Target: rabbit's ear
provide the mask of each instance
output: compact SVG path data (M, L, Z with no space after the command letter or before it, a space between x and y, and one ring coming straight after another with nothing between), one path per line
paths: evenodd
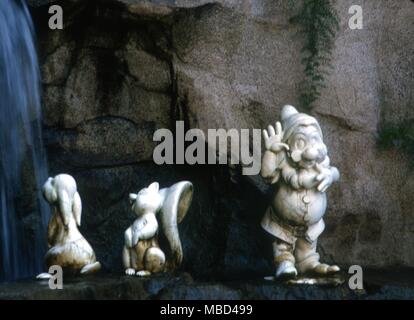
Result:
M150 184L148 188L149 191L152 192L158 192L159 190L159 184L158 182L154 182Z
M72 218L72 200L70 199L68 194L66 190L62 190L58 191L58 205L62 220L65 226L68 226L69 223Z
M73 213L77 226L80 226L81 224L82 203L81 200L80 196L78 192L77 191L74 195L73 199L72 208Z
M137 194L131 193L130 192L129 197L130 203L134 202L136 200L137 196Z

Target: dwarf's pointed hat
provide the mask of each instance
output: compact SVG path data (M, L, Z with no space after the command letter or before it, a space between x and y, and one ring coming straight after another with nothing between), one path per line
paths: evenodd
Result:
M315 118L304 113L299 113L293 106L289 105L285 105L282 110L281 115L281 120L284 133L283 139L285 143L290 137L294 133L298 127L303 126L308 126L312 125L316 127L322 139L323 137L321 129L316 119Z

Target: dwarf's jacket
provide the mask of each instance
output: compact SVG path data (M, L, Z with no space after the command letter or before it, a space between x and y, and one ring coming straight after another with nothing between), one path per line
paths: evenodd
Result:
M323 219L318 220L317 222L310 225L292 225L282 220L272 206L269 206L262 220L261 225L265 230L277 238L282 240L293 245L296 241L298 237L303 238L310 242L316 241L320 234L324 231L325 225Z

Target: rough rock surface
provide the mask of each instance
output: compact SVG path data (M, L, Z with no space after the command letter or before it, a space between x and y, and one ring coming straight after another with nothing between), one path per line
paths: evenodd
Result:
M183 269L196 277L212 278L247 277L269 274L272 268L270 239L259 226L271 189L264 186L259 178L236 177L237 184L232 183L233 170L229 173L225 166L157 166L152 163L153 133L156 128L173 128L174 120L184 120L188 128L262 128L278 119L281 107L286 103L298 105L298 86L303 77L300 52L303 42L297 27L288 22L295 13L286 1L220 0L214 1L155 1L113 0L59 2L64 8L64 29L52 31L47 28L47 4L56 1L32 1L39 42L44 88L44 134L49 153L50 175L66 172L76 177L84 206L82 231L94 247L100 261L108 270L121 270L122 233L134 218L129 208L127 195L155 180L166 186L180 179L189 179L195 183L195 196L191 210L181 226L185 258ZM341 25L332 59L333 68L313 113L320 120L333 163L341 171L341 180L329 190L329 207L326 218L327 229L320 239L321 252L324 260L346 266L353 264L375 267L414 266L413 172L408 156L395 150L382 150L375 144L380 124L413 117L413 24L414 4L408 0L395 2L370 0L364 1L364 30L348 29L348 8L354 2L347 0L337 4Z
M414 299L414 285L412 279L412 271L406 272L396 277L395 273L373 272L366 273L364 279L364 288L360 290L349 290L347 278L343 276L343 284L296 285L280 282L261 280L210 282L204 282L194 281L189 274L181 274L175 275L163 274L147 278L129 277L110 274L68 279L63 279L63 290L49 290L48 281L25 280L9 284L0 284L0 299L22 299L37 300L54 299L58 300L77 299L108 299L112 300L117 299L131 300L136 299L183 300L242 300L246 299L251 300L261 299L270 300L292 300L296 299L327 300L333 300L352 299L356 300L383 299Z

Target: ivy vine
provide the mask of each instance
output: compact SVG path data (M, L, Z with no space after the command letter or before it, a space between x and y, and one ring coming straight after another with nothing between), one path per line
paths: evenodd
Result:
M402 151L407 153L409 155L413 165L414 165L414 120L405 120L400 123L394 124L386 124L381 127L379 131L378 141L378 145L382 148L395 148Z
M336 33L339 29L339 18L332 0L303 0L303 4L299 10L298 14L290 19L291 22L300 26L300 32L305 36L305 43L302 49L302 62L304 66L305 79L300 84L300 103L302 107L309 110L313 108L316 101L320 96L321 88L325 87L324 82L330 66L331 58L331 54L335 43ZM295 4L291 0L291 6Z

